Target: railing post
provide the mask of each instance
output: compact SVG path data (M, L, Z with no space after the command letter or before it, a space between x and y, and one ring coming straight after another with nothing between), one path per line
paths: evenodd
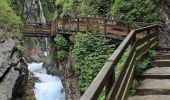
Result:
M127 34L129 34L130 30L130 24L128 22L126 25Z
M106 19L103 18L104 31L104 37L106 40Z
M79 32L79 18L77 18L77 32Z
M70 16L68 20L69 22L69 34L71 34L71 20Z
M62 18L62 31L64 34L64 18Z
M147 30L147 35L151 34L150 33L150 30Z
M136 40L136 33L132 36L131 45L132 46L133 46Z
M109 99L107 98L113 85L114 85L115 79L115 68L111 76L108 78L105 89L105 100L106 98Z
M58 26L58 22L59 22L57 18L56 21L56 32L58 35L58 29L59 31Z
M88 26L89 20L88 16L86 19L86 32L88 32L89 28Z

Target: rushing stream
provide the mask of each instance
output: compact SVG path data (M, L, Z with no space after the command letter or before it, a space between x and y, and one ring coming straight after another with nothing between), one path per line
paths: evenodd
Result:
M64 91L64 88L61 81L59 77L50 75L48 75L46 69L44 68L42 68L43 63L29 63L28 66L29 71L30 71L35 74L34 75L35 77L39 77L37 78L41 81L40 82L36 82L34 88L35 88L34 91L35 96L37 100L65 100L66 96L65 98L66 95Z
M34 88L34 92L36 99L37 100L65 100L66 98L66 96L63 85L60 78L57 76L49 75L48 76L47 71L44 67L43 69L43 62L41 63L37 63L31 62L33 63L28 63L28 67L29 71L33 73L35 77L36 77L40 80L36 82ZM40 8L40 13L38 21L39 22L45 25L46 23L46 19L45 19L42 7L41 1L39 0L38 0ZM44 56L48 57L48 40L49 39L45 38L45 43L46 51L44 51ZM36 39L38 43L37 43L39 46L39 42L38 39Z

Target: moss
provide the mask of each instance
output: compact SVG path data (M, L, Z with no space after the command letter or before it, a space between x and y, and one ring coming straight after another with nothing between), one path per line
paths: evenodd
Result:
M44 12L45 17L48 23L52 18L53 20L53 18L55 14L54 10L53 12L54 9L51 10L49 6L52 5L53 6L54 5L53 1L41 0Z

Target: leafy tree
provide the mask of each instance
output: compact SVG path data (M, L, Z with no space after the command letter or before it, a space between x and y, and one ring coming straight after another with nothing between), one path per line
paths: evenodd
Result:
M160 24L164 21L163 20L160 15L157 9L157 4L161 2L161 0L127 0L129 1L123 0L115 0L115 1L110 12L109 13L110 16L112 16L117 19L127 20L134 21L147 22L152 23L156 23Z
M96 36L89 33L85 34L81 33L78 33L75 38L74 41L74 46L73 53L75 60L75 69L79 71L79 85L80 89L82 92L86 90L91 83L94 78L97 74L106 61L109 56L111 55L114 50L115 46L110 44L109 45L108 40L104 40L103 37L96 37Z

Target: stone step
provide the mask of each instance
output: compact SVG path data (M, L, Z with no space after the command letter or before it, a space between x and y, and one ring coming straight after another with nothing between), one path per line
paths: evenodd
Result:
M159 60L162 59L170 59L170 54L165 54L167 55L155 55L155 59Z
M147 95L143 96L135 95L137 96L132 96L127 99L129 100L170 100L170 95Z
M160 67L170 67L170 60L154 60L156 61L151 61L151 66L154 66L157 67L155 66Z
M168 79L147 79L143 80L143 81L139 87L137 87L136 91L136 95L165 95L169 94L170 96L170 80Z
M137 76L140 76L142 78L146 78L159 79L170 79L170 67L155 67L151 68L145 71L143 74Z

